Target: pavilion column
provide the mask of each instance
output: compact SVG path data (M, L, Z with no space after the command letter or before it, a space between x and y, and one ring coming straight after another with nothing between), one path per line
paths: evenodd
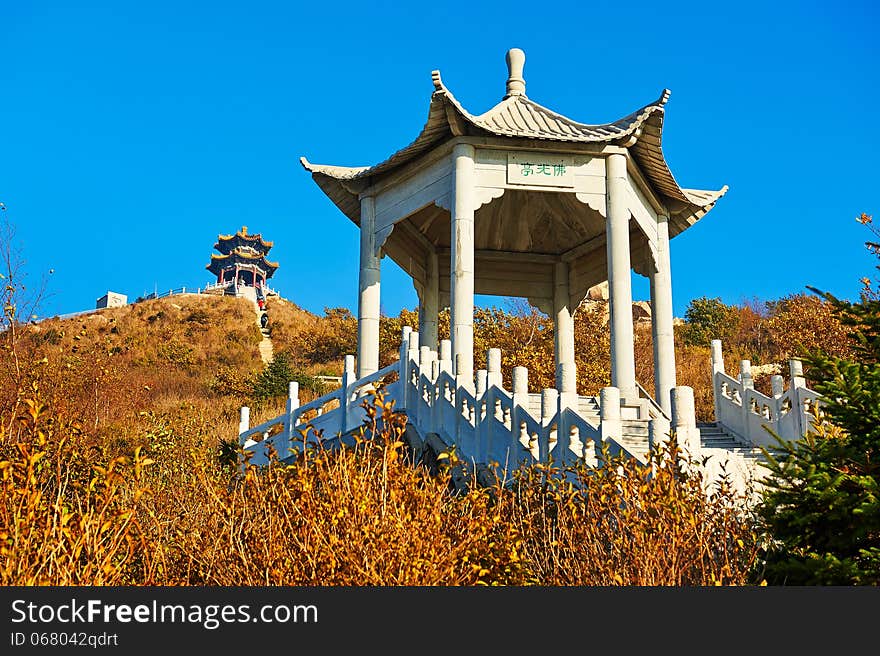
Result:
M451 321L452 353L456 376L467 381L473 380L473 322L474 300L474 240L475 148L469 144L457 144L453 151L453 201L451 247Z
M361 199L359 292L358 313L358 379L378 371L379 357L380 286L380 259L375 250L375 201L373 197L367 196Z
M571 308L569 278L569 265L565 262L556 262L554 270L554 335L556 374L556 387L561 394L570 393L576 393L576 374L573 315Z
M426 258L426 279L419 305L419 345L428 347L436 352L438 348L439 285L439 270L437 253L432 251Z
M650 284L655 377L655 393L659 404L666 414L671 417L672 405L670 393L676 386L676 372L674 342L673 313L671 279L671 267L669 245L668 218L661 215L658 219L657 260L656 272L652 267L650 274Z
M611 337L611 385L618 388L622 399L630 401L638 398L635 373L632 304L629 223L630 214L626 201L627 183L626 155L614 153L606 158L606 208L607 259L609 288Z

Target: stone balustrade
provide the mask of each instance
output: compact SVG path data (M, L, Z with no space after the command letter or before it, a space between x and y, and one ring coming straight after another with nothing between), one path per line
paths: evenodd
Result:
M617 387L605 387L598 398L546 389L537 394L529 394L527 368L515 367L512 373L512 390L503 388L500 349L490 349L487 354L487 367L471 376L454 374L450 340L442 340L437 351L427 346L419 346L419 333L405 326L398 361L361 379L356 379L354 356L346 356L341 387L307 404L300 406L296 383L291 383L287 412L258 426L249 427L249 408L241 408L240 443L254 464L266 464L273 450L281 460L288 460L305 444L337 440L359 429L365 417L364 401L379 380L387 380L384 390L387 399L393 400L395 410L402 411L424 440L431 433L448 447L455 447L460 458L475 464L496 466L502 474L526 463L553 463L563 465L582 460L597 467L604 443L612 454L623 453L644 462L651 442L666 439L673 422L651 398L623 399ZM696 429L693 414L693 394L690 388L674 388L672 397L676 430L688 432L691 443ZM625 433L625 427L643 423L645 439L637 449Z
M788 390L784 389L784 378L780 375L772 375L771 380L771 397L754 389L750 360L741 360L737 379L725 374L721 340L713 340L711 357L715 413L716 421L726 430L751 445L769 447L776 444L771 432L788 441L793 441L801 438L821 415L820 394L807 388L801 362L795 358L789 361L790 382Z

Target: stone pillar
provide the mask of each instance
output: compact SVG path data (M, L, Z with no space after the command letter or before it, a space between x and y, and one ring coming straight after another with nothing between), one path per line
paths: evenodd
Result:
M701 449L701 440L700 431L696 426L694 396L692 388L685 386L678 386L672 389L671 397L672 403L673 424L679 447L693 457L698 457Z
M714 418L716 422L720 421L721 413L721 385L719 384L717 374L725 374L725 368L721 340L714 338L711 342L711 354L712 382L714 406Z
M600 390L600 432L602 440L614 439L618 444L621 439L622 428L621 421L621 399L619 390L614 386L605 387Z
M358 379L378 370L379 356L380 281L380 259L376 253L375 244L375 202L373 197L368 196L361 199L359 292L358 315Z
M569 287L569 264L564 262L556 262L554 269L554 336L556 375L556 387L561 394L576 394L576 372L574 338L574 329Z
M421 344L427 346L436 351L438 347L439 285L439 277L438 258L436 252L430 252L426 259L426 270L427 274L419 305L419 329Z
M466 382L473 378L473 321L474 299L474 200L475 179L474 148L471 144L457 144L453 151L453 203L451 235L451 338L457 378Z
M629 231L629 212L626 202L627 183L626 155L614 153L606 157L606 212L607 256L610 308L611 340L611 386L619 388L622 399L631 402L638 398L635 376Z
M654 359L655 393L658 403L668 417L671 417L671 391L676 385L671 270L669 247L668 218L662 215L658 218L657 257L657 270L650 269L650 284Z

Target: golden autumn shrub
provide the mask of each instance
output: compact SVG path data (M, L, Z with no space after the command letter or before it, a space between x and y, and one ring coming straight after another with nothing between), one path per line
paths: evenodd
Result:
M106 458L98 447L86 448L79 426L53 417L35 396L24 400L25 413L16 420L19 430L14 440L9 433L0 433L0 585L119 585L151 582L155 574L152 548L141 528L138 512L148 491L142 484L143 470L153 462L136 449L131 459L121 456Z
M510 520L526 536L522 550L533 581L543 585L627 585L656 586L745 585L758 552L758 537L753 519L742 499L724 479L708 487L695 462L687 466L673 439L663 446L652 451L650 465L641 465L637 460L605 455L598 470L582 464L563 469L541 466L526 467L517 472Z
M275 463L262 471L250 466L241 480L232 486L219 486L208 471L202 471L207 507L193 525L184 520L178 524L179 541L185 553L192 583L215 585L450 585L515 584L525 581L518 550L521 540L486 490L476 489L461 497L454 496L444 479L430 476L424 468L410 466L403 457L401 436L406 420L381 402L371 406L365 430L376 437L336 451L318 449L308 450L291 465Z

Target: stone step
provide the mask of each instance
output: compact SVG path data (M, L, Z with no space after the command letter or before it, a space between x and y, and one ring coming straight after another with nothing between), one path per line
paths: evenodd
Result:
M621 430L623 435L643 438L647 439L649 434L648 422L635 420L621 420Z

